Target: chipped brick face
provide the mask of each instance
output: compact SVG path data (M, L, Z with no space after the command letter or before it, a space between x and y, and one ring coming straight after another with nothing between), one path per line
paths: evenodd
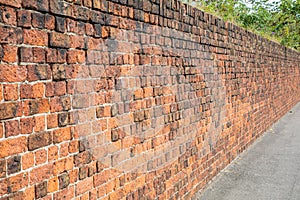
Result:
M22 0L0 0L0 183L0 199L189 199L256 139L300 100L300 54L196 9L174 0Z

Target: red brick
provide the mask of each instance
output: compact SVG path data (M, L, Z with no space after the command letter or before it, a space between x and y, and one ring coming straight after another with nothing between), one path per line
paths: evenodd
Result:
M36 1L26 0L22 0L22 7L27 8L28 8L40 11L48 11L49 9L49 5L48 0Z
M4 178L6 175L6 170L7 172L6 167L6 160L4 159L0 159L0 178Z
M8 193L7 188L7 179L3 179L1 180L0 181L0 196L2 196Z
M68 153L73 153L78 152L79 148L78 141L76 140L74 140L70 142L68 151L70 152Z
M51 96L62 96L66 94L66 82L64 81L61 81L57 82L51 82L46 84L46 96L50 97Z
M31 100L25 100L23 103L23 111L25 116L37 114L41 113L45 113L49 112L50 108L49 101L48 99L35 99Z
M0 123L0 139L3 138L4 134L4 130L3 123Z
M28 65L27 68L28 72L27 79L29 81L46 80L51 79L51 69L49 65Z
M48 159L49 163L51 161L57 160L58 158L58 147L56 146L52 146L48 148Z
M31 27L31 12L27 10L18 10L17 14L18 22L18 26L25 27Z
M47 46L48 42L48 35L45 31L39 30L28 29L24 29L24 43L26 44L40 46Z
M53 80L58 81L65 80L66 78L66 67L63 65L58 65L56 64L52 66L52 72Z
M35 165L40 165L46 162L47 160L47 151L45 149L41 149L35 152Z
M70 42L69 37L68 35L61 33L54 32L50 33L50 47L55 47L66 48L70 48Z
M37 168L32 169L30 172L30 184L32 185L41 182L50 178L53 174L53 166L51 164L47 164Z
M1 32L0 39L0 43L13 44L21 44L23 41L23 32L21 28L17 28L4 26L0 25L0 34Z
M66 63L67 52L66 49L57 49L57 63Z
M44 14L38 13L32 13L32 25L33 27L42 29L45 28L45 18Z
M7 182L10 192L15 192L27 186L29 182L29 180L28 173L22 173L15 175L7 179L9 180Z
M21 0L0 0L0 4L8 5L11 6L19 8L21 7Z
M8 139L0 142L0 147L1 149L0 154L0 158L1 158L12 155L23 152L27 150L27 141L26 137L20 137L18 138Z
M54 97L50 99L51 111L52 112L57 112L70 110L71 106L70 101L71 103L70 97Z
M35 196L37 199L40 198L45 197L47 194L47 190L48 186L47 185L47 181L43 181L45 182L40 183L35 186Z
M15 136L21 134L19 123L19 121L17 120L10 120L12 121L7 121L4 123L5 127L5 137Z
M69 154L68 150L68 146L69 146L68 142L66 143L62 143L60 146L59 153L59 157L62 158L68 156L68 152Z
M23 99L33 98L32 85L28 84L23 84L21 85L20 86L20 98Z
M111 106L99 106L101 107L97 107L96 114L98 119L99 118L106 117L110 117L111 115Z
M52 136L51 132L41 132L43 133L39 133L31 134L28 138L28 148L29 150L33 150L50 145L52 142Z
M58 127L58 118L57 114L51 114L47 116L47 128L49 129Z
M0 85L0 101L4 100L3 99L3 87L1 83Z
M18 89L18 84L6 84L3 86L4 92L4 99L8 101L13 100L17 100L19 98Z
M34 154L33 152L29 152L25 154L22 156L22 170L25 170L34 166Z
M56 175L62 173L62 172L71 170L74 166L73 161L73 157L69 157L67 158L61 159L54 162L53 167L53 171L54 175Z
M2 60L2 61L10 63L14 63L17 62L17 57L18 47L10 45L3 45L4 53Z
M19 60L20 58L20 62L33 62L33 55L32 48L30 47L20 47L19 49L20 55Z
M57 51L56 49L48 48L46 50L46 59L47 63L57 63L58 61L57 55Z
M46 53L44 49L42 48L37 47L33 47L32 49L33 57L33 62L36 63L45 63L46 59Z
M76 195L79 195L84 193L92 189L93 187L93 179L94 178L90 177L88 178L87 178L81 181L76 184Z
M58 143L72 139L71 138L71 131L70 127L64 127L66 128L62 128L55 130L54 129L53 136L53 141L54 143Z
M5 24L7 24L11 25L16 26L17 22L16 12L15 8L5 7L2 10L1 8L2 14L2 19Z
M31 118L21 118L20 120L20 124L21 134L28 134L33 132L33 129L35 125L35 121L34 118L30 117Z
M85 41L84 36L72 35L70 35L70 47L73 48L79 48L81 49L85 48Z
M31 97L36 98L40 98L44 97L45 91L45 87L44 83L35 83L37 84L33 84L32 86L32 90L33 96Z
M14 156L9 158L8 157L7 164L7 174L10 175L21 171L21 156Z
M10 119L8 118L18 117L22 115L22 107L20 103L16 102L11 102L7 103L0 103L0 119Z
M32 186L28 188L24 191L24 194L22 198L24 198L21 200L34 200L35 196L35 188L36 187Z
M26 80L27 72L26 67L24 66L18 66L6 65L0 64L0 82L21 82Z
M58 178L56 177L52 178L48 181L48 187L47 191L50 193L57 191L59 189L58 185L59 181L58 183Z
M45 116L35 116L34 119L35 123L34 130L36 132L44 131L46 127Z
M45 16L45 28L48 30L54 30L55 26L55 17L51 15L47 14Z
M74 186L73 186L66 188L54 194L54 199L57 200L65 200L74 199L75 196L74 191Z
M84 63L85 61L85 51L81 50L69 50L67 54L67 62L70 64L80 63Z

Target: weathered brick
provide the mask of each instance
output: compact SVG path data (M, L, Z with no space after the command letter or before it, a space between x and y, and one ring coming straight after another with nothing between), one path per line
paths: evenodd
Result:
M49 112L50 108L49 101L48 99L41 99L36 98L38 99L26 100L24 100L23 103L23 111L25 116L27 116L41 113L45 113Z
M8 119L10 118L17 117L21 116L22 112L22 107L20 103L16 102L9 102L7 103L0 103L0 119Z
M48 160L49 162L55 160L59 159L58 158L58 147L56 146L52 146L48 148Z
M99 106L101 107L97 107L96 112L97 117L99 118L106 117L110 117L111 115L111 107L109 106Z
M45 18L44 14L38 13L32 13L32 25L33 27L42 29L45 28Z
M17 14L17 18L18 26L30 28L28 27L31 27L31 12L27 10L18 10Z
M69 35L68 35L61 33L56 32L52 32L51 34L50 32L50 47L68 48L70 48L70 42Z
M71 170L74 166L74 161L73 157L69 157L62 159L58 160L53 163L53 171L54 175L61 174L63 172Z
M74 163L76 166L80 166L84 164L87 164L91 162L91 156L89 152L87 151L83 151L85 152L82 152L74 156Z
M51 69L49 65L28 65L27 68L28 71L27 78L28 81L47 80L51 78Z
M66 82L64 81L60 81L56 82L51 82L46 84L46 96L61 96L65 95L67 91L65 90L67 90L66 86Z
M35 186L35 197L37 198L41 198L47 195L47 181L43 181L45 182L40 183Z
M22 7L27 8L28 8L40 11L48 11L49 9L49 5L48 0L38 0L34 1L28 0L22 0Z
M21 156L12 156L14 157L10 157L7 161L7 171L8 175L16 173L20 171L21 171Z
M48 164L46 165L45 165L35 168L30 171L30 182L31 186L33 184L40 183L45 180L49 179L53 174L53 168L52 164Z
M69 124L69 117L68 113L59 113L58 116L58 123L59 127L65 126Z
M74 199L75 195L74 192L75 194L74 190L74 186L72 186L67 188L66 188L54 194L54 199L66 199L64 200L70 199Z
M50 103L51 106L50 109L51 112L55 112L66 111L71 109L71 105L70 102L71 102L70 97L66 97L62 96L64 97L57 97L51 98Z
M85 51L81 50L69 50L67 54L67 62L70 64L80 63L84 63L85 61Z
M61 17L55 17L55 22L56 20L55 26L56 24L55 29L58 33L59 32L64 33L66 29L66 22L65 18Z
M45 28L48 30L54 30L55 26L55 17L51 15L47 14L45 16Z
M11 6L19 8L21 7L21 0L0 0L0 4L8 5Z
M28 185L29 181L29 177L27 172L23 173L20 173L16 175L9 177L7 183L9 184L7 184L8 186L7 191L8 189L9 193L12 193L18 191Z
M33 55L32 48L30 47L20 47L19 50L20 58L19 56L20 62L33 62Z
M0 159L0 178L4 178L6 175L6 170L7 172L6 167L6 160L4 159Z
M19 121L17 120L9 120L11 121L7 121L4 123L5 129L5 137L15 136L21 134L20 126L19 125Z
M6 65L0 64L0 81L3 82L21 82L26 80L27 71L25 66L24 66Z
M17 56L18 48L16 46L8 45L3 45L3 54L2 61L10 63L14 63L17 62Z
M52 136L51 132L41 132L43 133L39 133L31 134L28 138L28 148L29 150L33 150L50 145L52 142Z
M91 177L87 178L76 184L76 195L79 195L84 193L92 189L93 187L93 179L94 178Z
M43 48L33 47L32 49L33 57L32 61L35 63L45 63L46 59L46 53L44 49Z
M9 44L21 44L23 41L23 30L20 28L16 28L0 25L0 33L1 31L0 39L0 43Z
M58 65L56 64L52 66L52 70L53 80L58 81L65 80L66 78L66 70L64 65Z
M64 173L60 175L59 174L58 180L59 178L59 189L63 189L67 187L70 183L69 175L68 173Z
M33 129L35 125L35 121L34 118L30 117L31 118L21 118L20 120L20 124L21 134L28 134L33 132Z
M24 29L24 43L26 44L40 46L47 46L48 42L48 36L47 32L46 32L42 30Z
M19 89L18 84L6 84L3 86L4 94L4 99L8 101L13 100L17 100L19 96L19 92L18 91Z

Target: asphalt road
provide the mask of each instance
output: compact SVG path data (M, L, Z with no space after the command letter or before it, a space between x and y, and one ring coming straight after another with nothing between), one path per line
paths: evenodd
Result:
M267 132L246 151L224 170L220 174L207 188L207 189L196 195L196 199L205 200L300 200L300 103L299 103Z

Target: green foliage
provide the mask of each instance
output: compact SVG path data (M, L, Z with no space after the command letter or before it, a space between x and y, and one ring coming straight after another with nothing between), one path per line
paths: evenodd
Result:
M283 45L299 50L300 50L300 0L283 0L279 1L269 0L251 0L247 2L240 0L183 0L183 2L191 4L205 11L223 18L223 19L237 24L249 30L262 35L268 38L279 42Z

